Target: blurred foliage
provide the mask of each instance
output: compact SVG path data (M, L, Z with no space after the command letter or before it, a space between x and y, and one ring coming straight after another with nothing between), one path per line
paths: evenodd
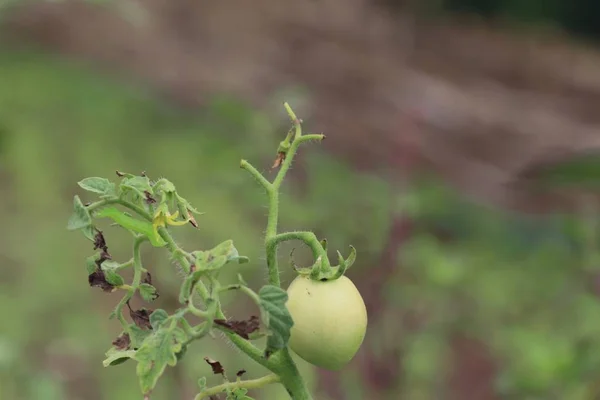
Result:
M251 286L266 281L262 243L266 209L262 190L238 166L242 157L267 170L272 162L276 145L285 132L263 112L229 98L214 98L206 108L192 115L179 110L140 87L90 72L86 67L38 52L0 48L0 157L2 178L0 215L5 226L0 243L0 315L0 400L119 399L137 398L138 390L131 364L105 369L101 365L104 351L118 333L119 325L103 318L119 298L88 287L85 260L91 249L85 239L64 230L74 193L81 193L75 182L86 176L107 176L117 170L147 172L150 177L167 176L204 215L197 218L201 227L177 238L187 248L207 248L231 238L242 253L250 257L251 263L228 269L223 281L233 280L240 271ZM593 232L589 222L562 215L539 217L515 215L468 202L433 178L418 179L408 191L399 193L380 177L358 172L314 146L303 149L307 157L291 171L292 179L284 186L281 210L284 229L313 229L329 239L329 248L346 254L348 242L358 247L358 259L348 276L358 279L377 269L395 215L414 220L412 238L400 248L393 274L385 279L384 298L370 326L364 351L372 351L377 359L400 350L402 370L387 398L429 399L444 398L446 378L453 368L452 339L461 335L486 344L497 365L496 391L508 399L597 399L600 395L597 385L600 362L600 303L592 289L598 266L589 245ZM178 399L195 390L194 383L203 374L213 379L203 356L221 361L226 370L247 369L249 379L264 372L222 342L205 341L189 350L182 367L168 372L152 399ZM170 309L175 305L179 278L169 260L149 249L142 254L161 295L155 307ZM348 399L369 398L357 369L351 368L342 373ZM233 319L256 312L251 305L232 296L224 306ZM119 242L124 235L106 225L105 232L113 257L129 253ZM273 387L258 394L257 398L278 399L282 388ZM313 385L316 371L299 359L299 367ZM419 316L417 324L402 323L408 314ZM296 252L308 264L309 251ZM285 283L292 277L291 268L282 274ZM302 180L293 171L304 169ZM289 256L282 250L282 266Z

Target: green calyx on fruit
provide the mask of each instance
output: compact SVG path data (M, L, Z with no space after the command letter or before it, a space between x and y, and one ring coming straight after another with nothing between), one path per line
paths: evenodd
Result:
M330 370L339 370L349 363L357 353L366 335L367 321L367 310L362 296L352 281L344 275L334 280L319 281L305 275L301 275L296 277L287 290L288 298L286 305L294 321L291 331L289 346L296 354L306 361L316 366Z
M351 250L349 256L345 259L339 251L337 252L338 256L338 266L331 266L326 255L326 241L325 239L319 243L322 247L324 256L319 256L311 267L300 267L296 265L293 259L293 250L290 256L290 262L295 271L302 276L309 276L312 280L321 281L332 281L338 279L343 276L348 269L353 265L356 259L356 250L353 246L349 246Z

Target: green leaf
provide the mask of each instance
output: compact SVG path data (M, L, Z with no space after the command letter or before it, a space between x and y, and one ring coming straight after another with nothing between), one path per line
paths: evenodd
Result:
M106 353L106 358L103 362L103 367L113 366L124 363L131 358L134 358L136 352L133 350L118 350L112 346Z
M135 176L131 177L127 177L123 179L120 185L120 189L124 192L131 190L137 193L139 196L144 197L144 192L146 191L152 194L153 193L149 178L144 176Z
M192 206L190 202L176 193L176 198L178 206L182 207L189 211L190 212L195 214L198 215L205 214L203 213L202 213Z
M169 315L168 314L165 310L161 309L156 309L150 316L150 323L153 329L155 330L159 329L161 325L162 325L169 319Z
M116 271L116 269L119 265L119 263L111 260L106 260L101 264L101 268L104 272L104 276L107 282L112 285L117 287L124 284L124 280Z
M206 251L196 251L192 253L195 258L196 271L211 271L219 269L229 262L234 261L241 263L247 262L249 258L240 256L237 250L234 246L232 240L227 240L214 247L213 249Z
M78 195L74 195L74 211L68 221L67 226L67 230L76 230L84 228L90 226L92 223L92 219L89 212L82 202Z
M168 180L164 178L163 178L159 180L155 186L155 190L158 191L158 190L162 191L166 193L173 193L177 190L176 189L173 183Z
M233 240L227 240L214 247L209 253L215 257L226 256L226 262L237 261L241 263L247 262L248 258L240 256L238 251L233 244ZM239 261L241 259L245 259L245 261Z
M97 270L97 266L96 261L98 260L99 254L94 255L86 258L86 267L88 275L90 275L93 273Z
M186 346L182 346L182 347L181 351L177 352L176 355L177 360L180 361L185 355L187 351L188 347L187 344Z
M150 302L154 301L158 296L157 291L155 287L147 283L142 283L138 288L139 292L141 296L145 301Z
M247 395L248 390L245 388L236 388L232 390L228 390L226 400L255 400Z
M182 350L182 342L186 340L186 336L182 329L175 326L168 326L162 325L159 329L154 331L152 335L148 336L135 354L135 358L138 362L136 370L142 392L145 395L149 394L154 388L158 380L164 372L167 366L174 366L178 363L176 354Z
M114 270L110 269L104 270L103 268L105 278L108 283L116 287L122 286L124 283L124 279L117 273Z
M134 324L129 324L129 331L131 343L131 347L135 349L139 348L145 339L152 334L152 331L147 329L143 329Z
M209 251L196 251L192 253L194 255L195 259L196 272L200 272L200 273L213 270L217 270L223 266L227 263L227 257L223 255L219 256L215 256Z
M205 390L207 387L207 381L206 377L202 377L198 379L197 383L201 391Z
M115 184L107 179L98 177L89 177L91 178L86 178L78 182L78 185L85 190L96 193L104 195L115 195Z
M166 243L154 228L151 222L137 219L122 212L118 209L114 207L105 207L96 213L96 216L101 218L104 217L112 219L115 222L122 227L136 233L144 235L148 238L153 246L160 247L166 245Z
M89 225L81 229L81 231L85 237L91 241L95 241L96 229L93 225Z
M530 166L521 172L520 178L530 179L536 183L548 186L574 186L598 189L600 186L600 149L594 149L575 154L549 158L536 163Z
M293 319L286 306L288 298L287 292L280 288L272 285L264 285L259 292L260 305L263 311L263 320L270 332L267 342L266 354L270 354L287 346L290 336L290 330L293 325Z

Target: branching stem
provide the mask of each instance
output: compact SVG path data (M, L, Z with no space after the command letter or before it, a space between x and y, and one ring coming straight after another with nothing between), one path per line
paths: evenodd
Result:
M228 390L232 390L240 388L251 389L255 389L260 388L269 384L275 383L280 381L279 376L275 374L271 374L257 379L247 380L238 380L234 382L227 382L217 386L207 389L200 393L195 397L195 400L199 400L209 398L214 395L222 393Z

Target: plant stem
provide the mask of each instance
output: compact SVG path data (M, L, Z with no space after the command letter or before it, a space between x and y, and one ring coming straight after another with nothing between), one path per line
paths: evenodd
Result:
M250 342L232 333L225 333L228 339L237 347L255 361L269 369L271 365L263 356L262 352ZM167 243L167 247L175 257L178 262L181 263L183 269L189 272L191 264L185 256L185 252L177 245L169 232L166 228L162 227L158 231L161 236ZM198 282L195 286L195 288L199 293L204 302L210 297L207 289L203 282ZM219 305L215 313L216 318L222 319L226 318Z
M142 270L141 252L140 250L141 246L148 238L145 236L140 235L135 238L133 249L133 260L134 274L132 282L126 294L117 305L115 309L116 316L125 330L128 330L128 324L123 315L122 310L125 304L132 298L140 284L141 280Z
M307 231L306 232L300 231L293 231L291 232L286 232L278 234L272 237L269 241L268 246L276 246L281 243L286 241L297 240L301 241L311 248L313 255L315 259L321 256L323 260L327 261L326 252L321 243L313 232Z
M287 348L280 351L278 367L273 371L278 374L289 395L292 400L313 400L312 396L309 391L304 380L298 370Z
M274 383L279 382L279 378L276 374L271 374L257 379L247 380L239 380L235 382L227 382L217 386L207 389L200 393L195 397L195 400L200 400L215 395L219 394L227 390L231 390L239 388L255 389Z

